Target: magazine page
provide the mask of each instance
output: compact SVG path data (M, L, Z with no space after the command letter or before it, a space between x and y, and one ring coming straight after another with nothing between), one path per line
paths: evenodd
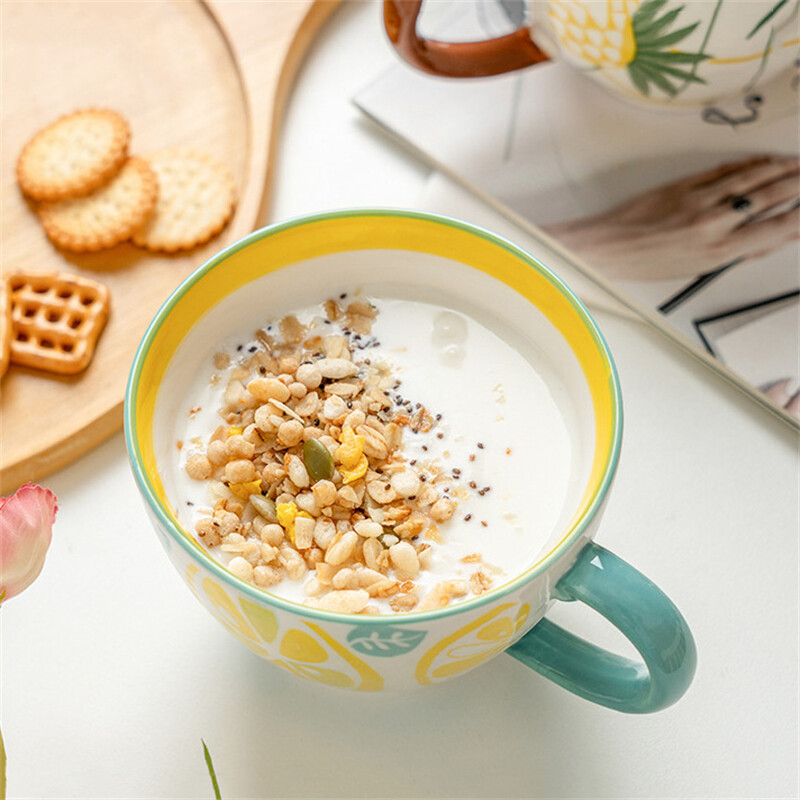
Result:
M685 3L670 10L669 0L623 0L601 3L584 0L543 0L532 7L546 25L569 11L571 43L584 34L584 50L594 42L598 58L616 60L606 84L596 78L604 69L581 69L562 41L549 61L499 76L463 79L427 74L402 61L374 79L354 100L358 107L423 158L497 208L536 237L561 253L577 270L792 425L800 429L800 361L797 312L800 289L800 179L798 175L800 52L797 2ZM426 3L418 23L424 36L449 41L488 39L510 32L533 10L518 0L441 0ZM724 100L701 102L694 96L733 66L738 70ZM620 27L617 37L597 32L614 7ZM731 19L747 29L735 51L729 41ZM699 8L716 7L717 16L703 23L692 20ZM752 27L743 10L748 5L761 12ZM623 54L625 32L640 39Z
M641 317L624 306L610 294L591 281L566 258L544 242L542 237L533 235L474 192L470 192L460 183L441 172L437 171L431 173L421 194L416 198L415 207L436 213L443 214L477 225L506 238L532 255L558 275L590 310L608 312L631 319L641 321Z

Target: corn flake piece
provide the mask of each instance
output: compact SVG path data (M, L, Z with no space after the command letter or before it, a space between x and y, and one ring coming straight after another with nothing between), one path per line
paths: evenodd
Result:
M229 427L228 430L228 436L230 437L236 435L241 435L243 432L243 428L239 427Z
M249 482L235 483L229 484L229 489L238 497L246 501L252 494L260 494L262 485L261 479L257 479Z
M337 451L337 456L342 466L347 470L353 470L360 468L360 464L363 453L365 442L364 437L356 433L350 426L343 428L341 435L341 443Z
M342 482L346 485L355 481L362 477L367 473L368 467L368 460L366 456L362 454L358 462L354 468L350 469L344 468L340 469L340 473L342 477Z

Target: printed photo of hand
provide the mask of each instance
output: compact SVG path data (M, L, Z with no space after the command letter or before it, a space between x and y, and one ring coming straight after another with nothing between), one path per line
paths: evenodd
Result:
M793 381L789 379L782 379L767 384L759 388L769 399L779 407L796 417L800 418L800 390L795 391L791 391Z
M800 159L794 156L767 155L729 163L648 191L596 216L543 226L544 230L609 278L627 280L656 280L697 276L728 264L764 255L800 237Z

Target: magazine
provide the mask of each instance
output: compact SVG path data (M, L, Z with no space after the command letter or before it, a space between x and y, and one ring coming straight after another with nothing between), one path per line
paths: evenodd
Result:
M459 79L427 75L400 60L353 98L358 107L425 161L458 182L561 255L586 278L800 431L800 180L798 176L800 57L762 86L756 73L747 91L715 105L673 109L635 103L609 92L561 58L496 77ZM426 34L440 40L484 39L508 32L520 23L525 9L518 0L436 0L424 21Z

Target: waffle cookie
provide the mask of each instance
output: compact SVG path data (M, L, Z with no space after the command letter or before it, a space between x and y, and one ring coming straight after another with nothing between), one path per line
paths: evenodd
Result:
M218 233L231 217L235 203L234 182L228 171L204 153L189 149L175 148L147 158L157 176L159 192L155 211L147 221L133 236L134 244L154 251L173 252L192 248L206 242Z
M0 279L0 379L6 372L10 362L10 346L12 335L11 296L7 282L4 277Z
M10 363L34 368L61 375L72 375L85 369L92 359L98 339L109 314L110 292L103 284L68 273L39 273L16 270L7 277L7 288L11 296L12 334L10 348Z
M90 252L113 246L130 238L134 231L142 225L155 207L158 190L155 174L146 161L137 157L131 157L111 180L90 194L82 197L42 204L39 210L39 215L48 237L59 247L76 252Z
M107 181L121 168L126 159L131 133L127 121L116 112L105 109L87 109L63 116L40 131L25 145L18 159L16 169L18 183L23 192L34 200L53 201L87 194Z

